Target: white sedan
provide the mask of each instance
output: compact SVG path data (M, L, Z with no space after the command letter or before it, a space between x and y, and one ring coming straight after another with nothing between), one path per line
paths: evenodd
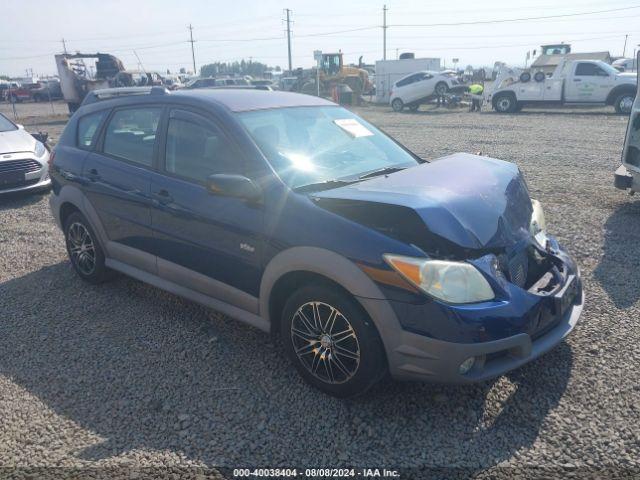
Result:
M37 140L20 125L14 123L0 113L0 194L21 191L48 189L51 184L48 169L49 152L43 143Z
M397 81L393 86L390 97L390 103L394 111L401 112L406 105L411 111L417 110L421 103L432 97L446 94L448 91L458 85L457 78L449 72L420 71L409 75Z

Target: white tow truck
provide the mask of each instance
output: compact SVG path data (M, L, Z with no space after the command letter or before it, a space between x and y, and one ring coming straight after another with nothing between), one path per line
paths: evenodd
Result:
M503 68L498 74L492 90L487 93L487 100L497 112L504 113L517 112L527 105L613 105L617 113L630 114L637 90L635 74L621 73L609 64L599 60L571 60L563 59L549 77L542 71L532 72L511 68Z

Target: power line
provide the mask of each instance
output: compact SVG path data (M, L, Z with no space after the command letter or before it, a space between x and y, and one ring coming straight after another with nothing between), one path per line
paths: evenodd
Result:
M478 50L500 48L512 48L516 47L520 48L524 47L528 47L532 44L504 44L502 45L495 45L473 46L463 46L435 47L430 50L419 50L422 51L444 51L442 50L453 51ZM574 43L586 41L598 40L614 38L620 38L616 35L614 36L605 36L574 40L569 40L570 43ZM409 47L398 47L401 49L411 48Z
M282 36L269 37L241 39L200 39L199 42L252 42L259 41L278 40L282 40Z
M489 24L515 22L524 21L539 20L557 18L562 18L580 16L620 11L640 8L640 6L631 6L622 8L576 13L555 15L532 17L527 17L511 19L489 20L464 22L444 23L422 24L402 24L390 25L394 27L427 27L450 26L476 25L479 24Z
M322 36L326 36L344 33L376 29L380 28L380 26L369 26L365 27L362 27L344 30L332 31L328 32L314 33L302 35L296 35L296 38L313 37Z

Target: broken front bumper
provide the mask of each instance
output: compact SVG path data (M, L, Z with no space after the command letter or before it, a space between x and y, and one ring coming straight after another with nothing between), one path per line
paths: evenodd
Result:
M541 336L534 339L529 334L523 333L502 339L483 343L461 344L437 340L402 330L389 354L390 373L394 378L404 380L431 381L449 383L472 383L496 377L521 366L544 354L563 340L576 326L584 306L584 295L582 290L572 306L567 309L559 323L552 329ZM472 357L478 359L472 369L465 374L459 374L459 367L463 362Z

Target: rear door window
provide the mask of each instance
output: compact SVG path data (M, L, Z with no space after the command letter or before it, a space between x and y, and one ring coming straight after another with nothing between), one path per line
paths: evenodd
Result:
M77 137L77 147L84 149L89 149L93 144L98 129L106 115L108 111L105 110L89 114L82 117L78 120Z
M163 109L159 107L140 107L118 110L113 114L105 130L103 149L104 153L113 156L138 164L149 167L152 165L154 147L158 125Z

